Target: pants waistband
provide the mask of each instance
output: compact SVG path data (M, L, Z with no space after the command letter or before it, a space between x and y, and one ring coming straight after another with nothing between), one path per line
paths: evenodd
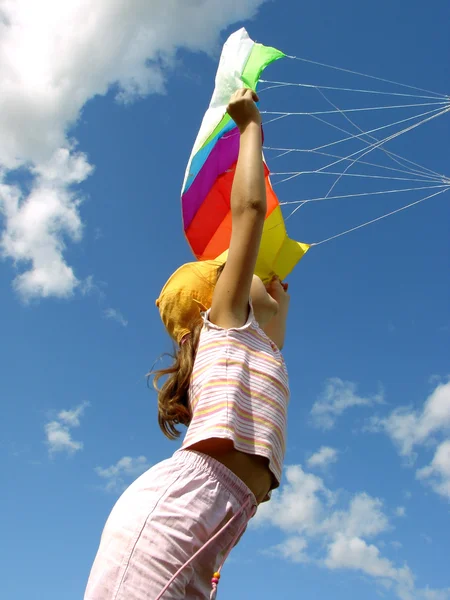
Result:
M191 449L179 449L174 453L173 458L177 464L182 465L190 466L203 471L216 478L228 491L234 495L239 504L242 504L250 499L249 506L251 512L252 508L257 506L257 502L253 493L243 481L234 473L224 465L215 459L207 455Z

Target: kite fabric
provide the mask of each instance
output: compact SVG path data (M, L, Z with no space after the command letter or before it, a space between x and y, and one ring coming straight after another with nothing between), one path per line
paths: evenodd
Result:
M243 27L229 37L223 48L217 73L214 92L193 148L186 172L182 192L182 213L185 235L194 254L198 260L225 259L229 246L231 234L231 220L230 197L239 150L239 132L236 125L227 112L227 106L231 96L238 89L245 87L255 90L262 72L269 64L285 56L280 50L254 43ZM283 280L292 270L309 248L307 244L291 240L287 235L280 205L271 185L268 168L264 160L265 179L267 199L267 213L255 272L266 282L275 274Z

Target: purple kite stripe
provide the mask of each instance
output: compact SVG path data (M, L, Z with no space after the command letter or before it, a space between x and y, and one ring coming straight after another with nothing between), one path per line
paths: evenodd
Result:
M216 144L206 160L191 186L183 196L183 200L182 205L184 229L186 231L194 218L197 212L213 185L218 176L225 172L237 161L239 150L240 136L236 127L225 134Z

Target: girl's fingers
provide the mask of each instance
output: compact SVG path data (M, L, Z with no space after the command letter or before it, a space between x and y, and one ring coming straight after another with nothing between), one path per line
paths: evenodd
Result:
M242 88L238 90L236 95L239 97L251 96L251 97L254 102L258 102L259 98L255 91L249 88Z

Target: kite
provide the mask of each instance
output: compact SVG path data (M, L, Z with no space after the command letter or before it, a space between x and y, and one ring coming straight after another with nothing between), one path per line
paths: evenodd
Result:
M231 234L231 220L230 197L239 150L239 131L226 110L230 98L237 89L247 87L255 90L263 70L271 63L285 56L280 50L254 43L243 27L230 36L223 48L216 77L214 92L208 109L204 117L189 160L182 189L182 216L185 235L192 251L198 260L225 259L229 246ZM282 280L289 274L310 246L293 240L288 237L279 202L270 182L270 173L263 156L267 202L267 212L255 272L266 282L275 274Z

